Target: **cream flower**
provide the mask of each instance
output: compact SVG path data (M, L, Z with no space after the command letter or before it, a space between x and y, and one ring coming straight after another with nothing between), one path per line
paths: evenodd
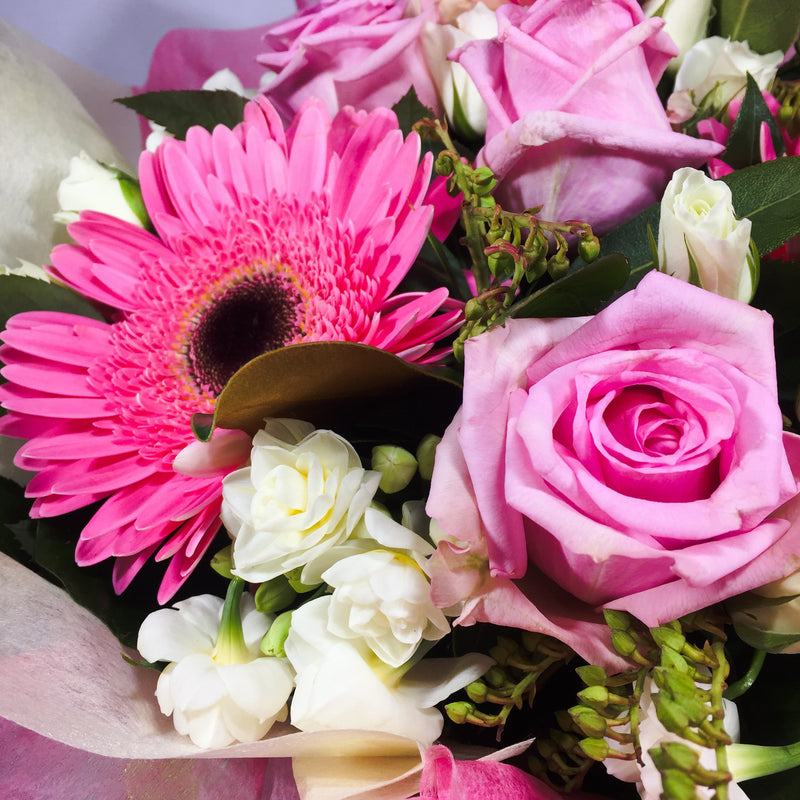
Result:
M297 673L296 686L291 709L291 724L303 731L354 729L388 732L413 739L427 747L441 734L444 719L434 705L482 675L493 662L486 655L470 654L457 659L425 659L407 672L390 669L380 663L361 641L342 639L331 633L328 624L331 597L325 596L307 603L292 613L291 629L284 645L286 654Z
M323 430L315 431L310 424L293 420L272 420L254 437L250 466L234 472L224 478L221 517L233 540L234 574L251 582L264 582L289 571L304 566L349 537L377 490L380 474L363 470L359 457L351 445L335 433ZM317 582L304 572L301 579L306 583Z
M156 695L162 713L172 716L176 730L202 748L219 748L237 741L257 741L267 733L275 721L283 721L287 714L286 704L293 687L293 671L285 658L261 657L259 645L271 622L269 617L258 612L249 594L241 599L239 629L238 620L229 621L229 630L220 630L224 604L223 599L208 595L195 596L177 603L171 609L158 609L145 619L140 629L137 646L142 656L150 662L170 661L158 679ZM237 629L242 635L236 642Z
M376 549L342 558L322 574L322 579L334 589L329 608L328 631L344 639L360 638L379 659L393 667L400 667L412 657L423 640L435 641L448 634L450 627L444 613L432 604L429 578L424 570L426 558L434 551L425 541L376 509L367 509L363 523L376 540Z

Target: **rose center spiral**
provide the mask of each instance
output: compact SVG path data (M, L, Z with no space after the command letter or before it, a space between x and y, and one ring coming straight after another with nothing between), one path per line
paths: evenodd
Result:
M255 357L291 343L300 332L297 309L302 303L302 297L296 286L288 277L278 274L257 274L226 288L222 294L214 298L200 316L190 335L187 351L190 372L199 387L216 397L237 370Z

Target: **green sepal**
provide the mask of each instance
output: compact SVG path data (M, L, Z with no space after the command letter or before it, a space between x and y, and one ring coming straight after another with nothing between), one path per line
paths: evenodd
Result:
M165 127L169 133L179 139L184 139L189 128L195 126L200 126L211 132L217 125L233 128L243 120L247 98L229 90L182 90L149 92L125 98L116 98L115 101L156 123Z

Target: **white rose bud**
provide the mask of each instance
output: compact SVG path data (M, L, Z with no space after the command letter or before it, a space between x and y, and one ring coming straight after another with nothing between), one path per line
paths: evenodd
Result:
M747 84L747 73L751 74L762 92L769 88L783 59L783 52L777 51L760 55L751 50L746 42L733 41L719 37L711 37L697 42L686 54L676 76L674 90L668 101L667 110L670 121L676 124L686 121L699 109L710 115L715 115L727 107L731 100L743 95Z
M643 11L647 17L658 16L664 19L665 25L664 29L673 40L679 50L679 55L672 60L667 68L670 73L677 71L680 66L687 51L695 44L706 37L708 24L713 10L712 0L648 0L643 5Z
M662 197L658 241L658 258L661 271L725 297L749 302L755 290L758 276L758 257L751 251L750 242L751 221L747 219L737 219L734 214L731 191L725 183L709 179L703 172L690 168L681 168L675 172Z
M468 42L477 39L490 39L497 36L498 30L495 12L484 3L478 2L470 9L457 14L450 24L428 23L423 30L422 39L427 63L448 118L460 133L468 137L476 137L485 133L487 114L486 106L475 85L463 67L447 58L449 53Z
M92 158L85 151L70 160L70 170L67 177L60 182L57 195L60 211L55 214L55 221L68 224L78 219L79 212L85 210L97 211L117 217L139 227L145 227L148 219L137 181L116 168L106 166Z

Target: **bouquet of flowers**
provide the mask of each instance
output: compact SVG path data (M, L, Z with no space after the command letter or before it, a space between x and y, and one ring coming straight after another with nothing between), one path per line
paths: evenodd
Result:
M89 777L106 797L231 793L243 798L516 798L773 799L795 796L800 752L795 652L800 651L800 424L798 420L800 219L800 9L778 0L509 0L298 0L296 15L253 31L173 31L156 50L146 85L120 100L146 143L134 170L76 113L65 118L72 158L41 159L51 192L26 170L13 200L47 254L30 256L9 232L3 243L0 432L8 449L0 491L0 596L6 609L0 656L2 734L10 757L4 785L45 796L30 753L63 765L47 797L70 798ZM39 157L36 126L19 157Z

